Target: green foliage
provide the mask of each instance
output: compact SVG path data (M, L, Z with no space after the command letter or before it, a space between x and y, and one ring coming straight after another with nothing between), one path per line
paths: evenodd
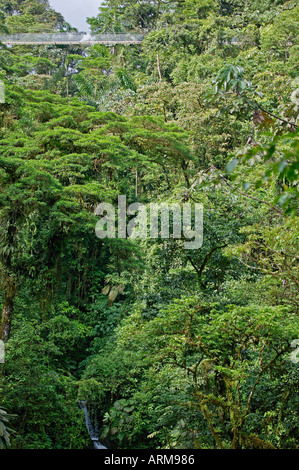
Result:
M8 414L5 410L1 409L0 410L0 449L3 449L9 446L10 446L10 435L13 431L8 425L9 421L15 416Z
M272 387L271 393L276 396L283 392L273 377L288 376L288 368L292 369L289 357L291 340L298 335L298 322L295 315L288 313L288 307L272 307L252 305L244 307L232 305L222 310L218 304L210 305L203 303L197 298L181 298L159 312L156 318L150 321L144 319L137 311L126 320L118 330L118 355L130 357L134 367L129 374L134 378L142 374L141 389L136 383L136 388L130 399L116 401L113 407L103 420L107 423L104 433L124 445L135 446L143 439L145 444L148 433L164 446L171 442L174 447L196 444L199 448L212 446L213 439L217 448L272 447L267 438L267 414L263 405L263 394L268 387ZM262 417L262 423L259 427L256 442L252 436L252 420L257 413ZM295 430L293 426L284 438L292 442ZM280 426L286 426L287 413L280 416ZM287 405L294 412L293 403L289 401ZM143 423L142 428L137 431L141 418ZM180 433L170 429L181 429ZM193 435L193 442L187 443ZM169 433L165 435L165 425Z
M98 17L88 19L94 33L129 32L145 34L142 45L50 46L0 46L0 78L5 82L6 100L0 106L0 299L2 310L0 335L5 341L5 361L0 370L0 446L22 449L92 448L79 402L84 403L93 422L98 422L100 438L111 448L232 449L298 448L297 405L298 371L291 355L298 332L298 7L297 2L280 0L190 0L158 1L107 0L100 6ZM199 250L184 250L184 239L98 239L95 234L97 204L108 201L117 209L118 195L126 195L128 203L200 203L204 205L203 244ZM73 29L45 1L0 0L0 31L6 33L68 31Z

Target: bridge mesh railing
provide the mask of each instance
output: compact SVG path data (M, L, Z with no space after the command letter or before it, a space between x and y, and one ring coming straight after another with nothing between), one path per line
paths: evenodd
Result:
M85 44L89 45L96 44L105 44L109 45L118 44L137 44L142 42L144 38L143 35L124 33L114 33L93 35L86 33L72 33L64 32L58 33L23 33L8 35L0 35L0 42L7 45L28 45L57 44Z

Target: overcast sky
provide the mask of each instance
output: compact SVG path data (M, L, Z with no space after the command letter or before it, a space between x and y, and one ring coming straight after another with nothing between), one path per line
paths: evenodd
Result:
M87 17L97 16L99 7L101 3L101 0L49 0L49 4L57 11L61 13L64 17L64 19L74 27L78 28L79 31L83 31L88 32L90 28L86 22Z

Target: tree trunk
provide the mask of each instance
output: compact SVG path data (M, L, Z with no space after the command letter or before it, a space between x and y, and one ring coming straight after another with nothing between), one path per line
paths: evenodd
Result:
M137 199L138 195L138 168L136 168L135 179L135 196Z
M159 51L157 49L157 65L160 82L161 81L163 80L161 70L160 59L159 55Z
M8 288L6 293L5 294L2 311L1 325L0 332L0 339L4 341L5 342L9 340L12 320L14 302L15 292L15 288Z
M67 97L69 97L69 71L67 66L66 73L66 89Z

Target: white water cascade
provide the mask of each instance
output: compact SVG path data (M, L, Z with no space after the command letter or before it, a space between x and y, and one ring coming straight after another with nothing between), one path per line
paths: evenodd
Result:
M91 439L93 442L95 450L96 449L107 449L106 447L101 444L99 440L97 422L93 423L89 415L89 413L87 407L86 402L80 401L79 406L84 412L86 426Z

